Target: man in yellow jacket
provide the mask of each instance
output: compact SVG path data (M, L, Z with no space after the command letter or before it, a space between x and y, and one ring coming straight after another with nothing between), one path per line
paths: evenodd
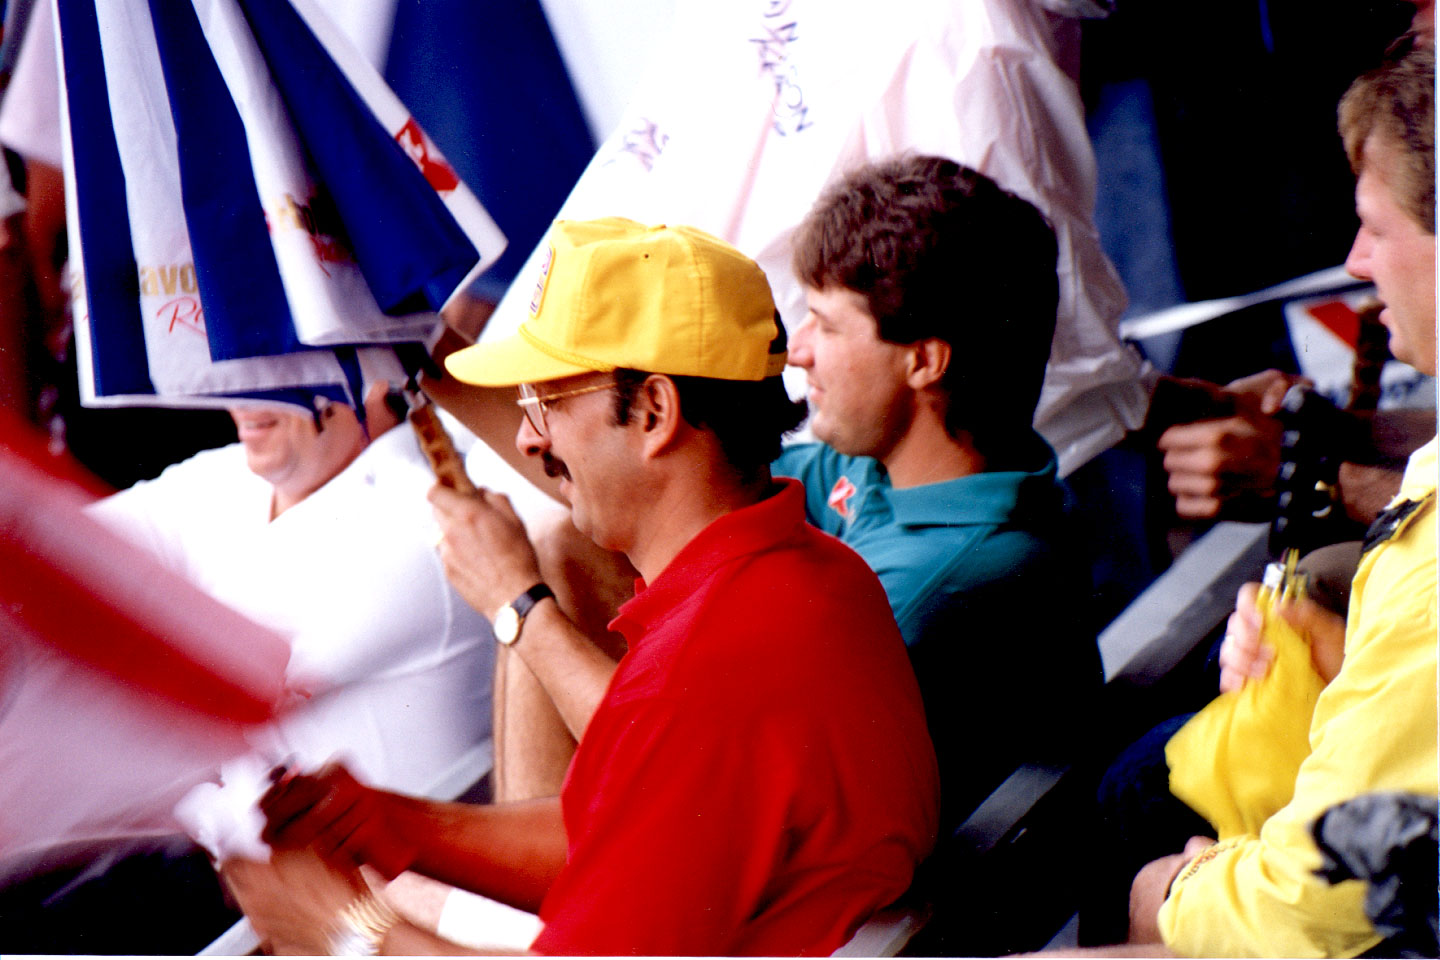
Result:
M1328 807L1362 794L1385 791L1437 794L1437 447L1434 439L1411 457L1399 495L1371 529L1354 583L1346 622L1327 625L1313 608L1288 617L1312 645L1314 669L1325 684L1311 711L1297 710L1275 722L1297 724L1308 738L1308 754L1274 776L1293 780L1292 798L1251 833L1191 840L1184 852L1154 861L1137 875L1131 894L1131 941L1163 944L1176 954L1192 956L1355 956L1381 941L1363 911L1364 885L1352 880L1332 887L1314 873L1322 860L1310 836L1311 825ZM1340 103L1340 127L1357 181L1356 198L1361 225L1346 265L1354 276L1375 282L1394 355L1428 374L1436 374L1436 276L1433 47L1404 41L1383 66L1357 80ZM1266 672L1269 656L1258 640L1253 612L1244 595L1221 660L1230 689Z

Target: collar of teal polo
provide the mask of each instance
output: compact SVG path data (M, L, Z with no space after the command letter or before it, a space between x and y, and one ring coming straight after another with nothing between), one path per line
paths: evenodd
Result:
M1056 483L1057 459L1053 451L1037 434L1028 461L1037 465L1031 470L1007 470L987 471L941 482L900 489L890 487L885 479L885 495L896 523L911 526L988 524L1000 524L1013 520L1019 511L1038 507L1059 509L1060 492Z

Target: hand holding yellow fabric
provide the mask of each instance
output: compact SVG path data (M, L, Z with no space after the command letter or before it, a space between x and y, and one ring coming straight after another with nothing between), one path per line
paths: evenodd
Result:
M1326 683L1312 664L1310 643L1278 611L1280 600L1296 595L1292 557L1283 571L1273 564L1265 586L1247 585L1238 599L1237 623L1231 622L1235 639L1228 654L1222 647L1222 684L1229 682L1228 689L1192 718L1166 745L1171 792L1214 825L1219 838L1258 833L1261 825L1292 798L1298 768L1310 751L1308 731L1316 700ZM1258 643L1250 643L1244 626L1254 625L1258 616Z
M1264 618L1256 603L1262 586L1257 583L1246 583L1240 589L1235 610L1229 617L1219 655L1220 677L1219 686L1222 693L1237 692L1250 680L1261 680L1268 674L1275 652L1274 646L1262 641Z

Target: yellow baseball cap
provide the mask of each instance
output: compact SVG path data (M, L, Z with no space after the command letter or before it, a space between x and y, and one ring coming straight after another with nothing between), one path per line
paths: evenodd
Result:
M446 369L460 381L483 386L504 386L538 382L624 367L652 373L753 381L780 374L786 362L785 339L766 277L757 264L728 244L692 226L647 226L620 217L585 221L555 221L547 238L547 248L529 304L529 316L512 336L463 348L446 358Z

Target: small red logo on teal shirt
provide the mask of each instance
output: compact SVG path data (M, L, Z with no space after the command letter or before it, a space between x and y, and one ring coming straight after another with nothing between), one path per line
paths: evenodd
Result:
M848 519L849 513L848 501L856 493L856 487L848 478L842 476L836 481L827 499L827 504L843 517Z

